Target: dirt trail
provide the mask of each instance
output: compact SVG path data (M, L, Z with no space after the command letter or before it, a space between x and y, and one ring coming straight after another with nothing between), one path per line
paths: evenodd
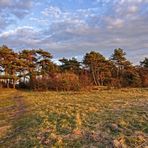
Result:
M22 95L18 95L16 96L15 96L12 98L14 101L16 105L16 110L17 111L13 112L12 119L17 119L21 117L25 112L25 106L24 97Z
M21 129L22 128L18 127L15 129L13 129L13 124L23 116L25 112L25 107L26 109L25 105L24 98L21 94L17 93L18 94L14 94L12 98L9 98L14 101L15 105L8 107L4 108L6 107L3 108L3 112L8 112L9 114L9 115L5 121L9 124L8 125L2 126L0 128L0 133L4 133L2 137L0 137L0 145L4 143L9 139L15 136ZM10 132L10 133L7 131L11 130L14 132Z

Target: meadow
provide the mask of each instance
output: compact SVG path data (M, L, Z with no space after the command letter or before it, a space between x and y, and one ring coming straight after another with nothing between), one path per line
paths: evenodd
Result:
M130 89L104 90L83 91L73 92L55 92L51 91L43 92L21 91L10 89L1 89L0 92L0 147L18 148L41 147L64 147L73 148L82 147L86 148L93 147L93 148L97 147L101 148L105 147L110 148L114 147L118 148L120 147L124 148L128 147L145 148L148 146L148 89L136 88L137 89L132 88Z

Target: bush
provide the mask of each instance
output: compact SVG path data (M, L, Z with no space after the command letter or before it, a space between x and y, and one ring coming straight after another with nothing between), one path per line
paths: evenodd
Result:
M30 88L29 83L30 82L18 82L20 83L16 85L16 88L27 89L29 89Z
M80 90L81 86L80 85L79 77L76 74L72 73L55 73L55 74L49 77L44 78L40 77L37 78L32 80L30 84L29 82L27 83L21 83L19 84L19 88L28 89L26 88L31 89L37 91L55 90L58 91L69 91L71 90L76 91Z
M72 73L57 73L59 74L54 74L56 75L47 82L49 82L48 84L49 88L47 89L51 90L55 90L60 91L60 90L65 91L75 90L74 91L80 90L80 85L79 78L76 74Z
M148 87L148 68L140 68L139 70L139 74L142 82L142 86L144 87Z
M125 71L123 75L122 82L122 86L125 87L140 87L141 85L141 79L139 73L138 73L135 71Z

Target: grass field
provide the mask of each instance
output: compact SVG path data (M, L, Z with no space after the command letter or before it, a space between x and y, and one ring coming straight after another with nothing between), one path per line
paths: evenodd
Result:
M148 89L130 89L110 90L106 90L86 92L29 92L13 90L9 90L0 90L0 147L13 148L46 147L70 147L68 148L77 147L83 147L88 148L93 147L111 147L124 148L128 147L145 148L148 146Z

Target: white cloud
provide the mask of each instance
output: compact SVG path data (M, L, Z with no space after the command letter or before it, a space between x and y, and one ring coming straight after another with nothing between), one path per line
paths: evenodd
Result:
M148 0L120 0L120 3L128 3L126 2L131 3L139 3L148 2Z
M13 30L9 30L2 33L0 35L1 38L7 38L13 36L21 36L25 37L28 36L29 33L29 37L32 33L32 35L36 33L37 31L34 30L33 27L28 26L24 26L22 27L17 27L17 28Z
M138 11L138 7L134 5L133 6L129 6L128 11L130 13L134 13Z
M123 20L119 18L114 18L116 19L112 18L106 18L107 22L108 22L108 26L106 26L110 29L117 28L115 29L119 28L122 28L124 24L124 20Z
M47 8L43 11L42 10L42 14L46 16L50 16L54 18L59 18L62 13L60 9L61 8L51 6Z
M3 6L8 6L12 4L12 0L0 0L0 5Z

